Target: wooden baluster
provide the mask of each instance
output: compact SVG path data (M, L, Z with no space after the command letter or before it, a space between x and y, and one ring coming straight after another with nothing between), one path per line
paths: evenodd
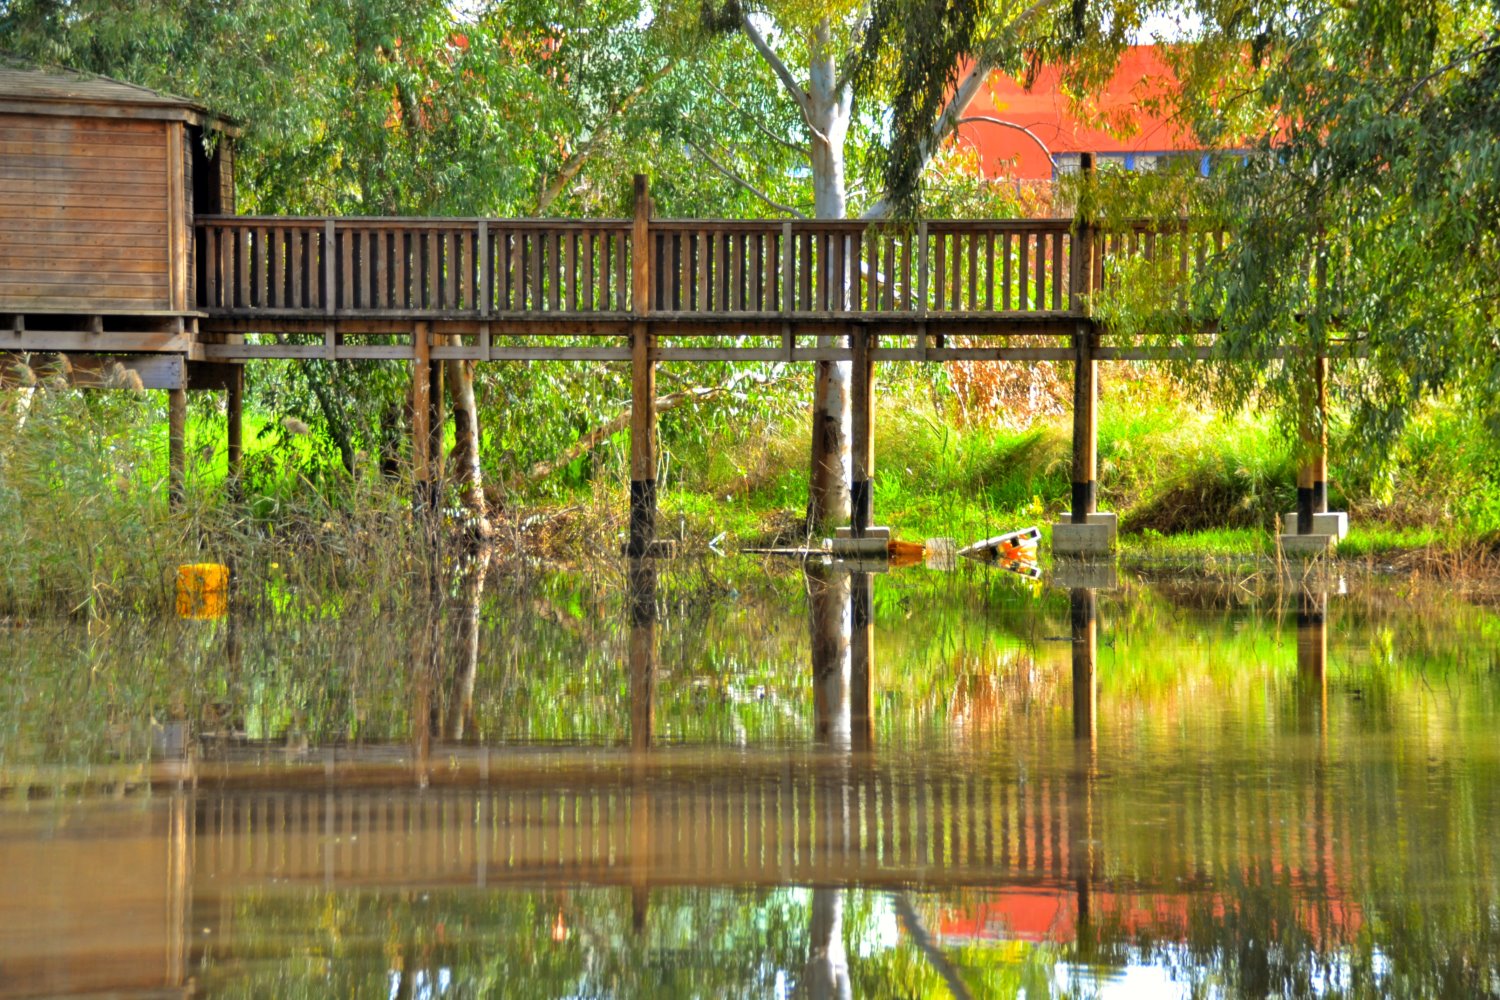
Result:
M339 302L341 309L355 309L358 305L355 273L355 260L356 232L345 227L336 234L340 264Z
M747 298L747 308L753 311L762 311L764 290L763 285L763 259L765 251L765 233L755 232L746 236L747 246L751 248L749 286Z
M235 269L238 292L236 307L240 309L249 309L253 307L250 284L251 267L251 255L253 251L253 236L249 227L238 229L236 234L235 245L236 252Z
M204 305L208 308L216 308L219 304L217 300L219 283L218 279L219 234L217 227L205 224L201 229L201 243L203 247L205 267Z
M970 311L978 311L978 251L979 236L977 232L971 231L966 235L967 251L968 285L968 297L966 308Z
M1023 312L1029 309L1032 298L1030 286L1031 233L1023 231L1018 235L1019 253L1018 257L1019 267L1017 277L1017 293L1018 309Z
M944 308L946 299L945 290L947 248L946 244L947 240L946 234L939 232L935 237L934 253L932 273L935 311L940 311Z
M956 312L962 307L962 248L964 241L964 234L960 231L954 231L952 235L952 244L950 260L950 308Z
M526 309L539 312L544 309L542 269L542 253L545 237L541 232L533 230L525 233L525 243L523 257L523 262L526 270L524 282L527 289L527 298Z
M992 229L986 233L985 238L986 247L985 264L985 312L995 312L995 233Z
M1036 235L1035 290L1033 300L1035 310L1042 310L1046 308L1046 288L1047 235L1045 231L1040 231Z
M1055 230L1052 235L1052 309L1057 310L1063 309L1063 292L1066 282L1062 279L1065 273L1063 265L1063 233Z
M1002 311L1011 311L1013 301L1012 294L1013 266L1012 261L1013 251L1012 247L1013 235L1010 231L1005 231L1002 237Z
M615 297L614 312L624 312L632 308L629 298L631 284L628 277L635 252L632 233L628 230L623 230L616 233L612 239L614 246L615 276Z
M744 307L746 270L744 233L735 232L728 234L729 257L731 262L729 273L731 288L729 299L729 307L731 311L742 311Z
M582 288L582 309L586 312L593 312L594 298L594 276L595 272L594 251L595 236L592 230L584 229L578 238L581 245L582 271L579 277L579 281Z

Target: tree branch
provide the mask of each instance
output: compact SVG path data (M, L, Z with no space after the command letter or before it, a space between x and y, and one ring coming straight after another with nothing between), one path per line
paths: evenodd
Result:
M706 74L699 74L699 78L728 104L737 113L746 120L759 132L767 138L789 150L805 157L810 157L811 153L809 147L795 143L775 134L770 128L765 125L759 116L747 110L719 86Z
M1438 77L1452 71L1468 61L1500 50L1500 44L1493 44L1469 51L1462 56L1427 74L1409 86L1391 106L1386 113L1392 114L1403 108L1408 101L1424 86Z
M806 90L799 85L785 64L770 46L751 20L748 13L742 13L741 21L743 29L757 51L777 75L802 112L805 118L811 123L811 100Z
M542 215L554 200L561 195L609 134L612 127L616 122L642 94L646 93L654 84L673 70L676 64L674 59L653 72L615 106L609 110L606 120L597 127L594 132L563 165L558 173L544 188L537 200L534 214Z
M791 206L778 202L748 180L722 163L696 142L690 139L684 139L685 144L705 159L717 172L738 185L776 210L790 214L798 218L807 218L806 214Z
M943 110L938 116L929 134L920 144L921 171L925 169L938 148L957 126L960 117L998 64L996 45L992 43L984 46L955 88ZM1008 34L1016 34L1049 7L1060 0L1038 0L1016 16L1003 30ZM873 219L886 217L893 208L888 192L862 214L860 218Z

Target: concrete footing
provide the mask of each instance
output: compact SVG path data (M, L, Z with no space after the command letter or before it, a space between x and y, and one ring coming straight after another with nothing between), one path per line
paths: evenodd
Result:
M1341 542L1348 534L1348 514L1342 511L1314 513L1312 520L1312 534L1331 535ZM1283 519L1283 530L1290 535L1298 534L1298 513L1292 512L1285 515Z
M1086 523L1078 524L1067 521L1055 523L1052 527L1052 544L1054 556L1081 558L1104 556L1110 555L1114 551L1118 529L1118 519L1116 514L1111 512L1097 512L1086 515Z
M889 542L891 535L891 529L887 526L870 526L865 529L863 537L867 539L878 539ZM852 527L848 526L836 527L834 537L836 539L849 539L854 538Z
M834 558L845 559L876 558L886 560L888 552L888 538L869 536L862 538L853 538L842 536L837 536L828 542L826 549Z

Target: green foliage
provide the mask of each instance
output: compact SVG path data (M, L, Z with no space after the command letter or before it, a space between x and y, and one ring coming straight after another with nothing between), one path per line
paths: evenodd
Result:
M1220 356L1233 363L1205 367L1203 373L1225 406L1257 405L1275 408L1289 431L1302 413L1312 357L1334 357L1332 394L1347 410L1355 446L1378 454L1389 449L1423 402L1452 392L1500 429L1500 344L1494 328L1494 275L1500 263L1500 14L1486 2L1403 3L1391 1L1359 4L1201 3L1202 39L1172 52L1185 86L1177 111L1207 146L1247 150L1240 163L1224 163L1207 182L1169 185L1175 196L1160 198L1155 218L1187 210L1232 236L1194 291L1193 316L1216 321ZM1111 318L1133 328L1164 333L1127 303Z

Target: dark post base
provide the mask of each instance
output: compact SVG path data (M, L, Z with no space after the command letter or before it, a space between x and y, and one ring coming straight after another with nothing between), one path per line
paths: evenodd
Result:
M1093 480L1086 482L1073 482L1072 487L1072 523L1077 524L1086 523L1088 514L1095 512L1096 504L1097 483Z
M633 558L640 558L652 553L657 506L656 480L631 481L630 492L630 522L627 555Z
M1313 515L1316 510L1315 487L1304 487L1298 486L1297 515L1297 534L1311 534L1313 526Z
M872 482L868 480L854 480L851 484L851 535L856 538L864 537L872 521Z

